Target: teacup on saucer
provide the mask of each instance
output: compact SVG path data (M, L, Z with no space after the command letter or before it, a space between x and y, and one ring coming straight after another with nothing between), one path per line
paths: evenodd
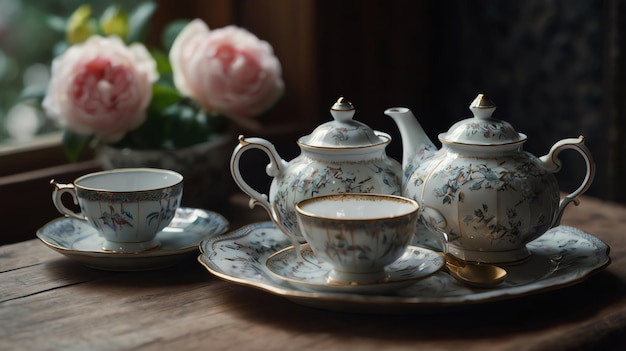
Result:
M177 209L174 218L166 228L156 234L156 239L161 243L159 247L137 253L124 253L102 250L102 244L105 239L99 235L98 231L85 221L69 217L58 218L42 226L37 232L37 236L45 245L69 258L95 269L118 271L138 271L159 269L171 266L183 259L197 252L199 242L226 232L229 227L229 222L221 215L215 212L199 209L181 207Z
M90 173L78 178L68 185L50 181L54 186L52 200L59 212L65 216L88 222L105 239L101 245L104 250L123 253L136 253L156 248L162 244L155 238L156 234L169 225L181 203L183 188L183 175L170 170L149 168L122 168ZM61 198L68 193L79 207L79 213L65 206Z
M375 294L398 290L413 284L418 280L434 274L442 268L445 263L443 259L435 252L427 249L414 246L409 246L400 258L385 268L385 275L382 279L365 283L353 282L345 282L334 280L329 277L333 267L330 263L319 259L308 244L301 244L300 249L300 255L296 254L296 249L292 246L277 252L270 256L266 262L266 267L273 276L298 288L311 291Z
M378 194L343 193L316 197L304 200L296 205L297 222L301 232L315 255L332 266L329 279L345 282L362 284L379 281L386 278L385 268L402 256L413 239L418 216L418 204L413 200L398 196Z

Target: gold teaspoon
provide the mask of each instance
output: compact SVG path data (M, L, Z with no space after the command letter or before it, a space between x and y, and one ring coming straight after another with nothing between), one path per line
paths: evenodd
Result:
M450 275L462 282L469 285L484 288L488 288L493 287L503 282L507 275L506 270L498 266L487 264L480 264L468 263L463 261L448 253L439 253L444 259L446 263L445 266Z

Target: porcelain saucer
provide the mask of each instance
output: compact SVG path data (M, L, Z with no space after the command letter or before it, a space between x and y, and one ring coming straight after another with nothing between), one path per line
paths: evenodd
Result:
M169 226L157 234L156 239L161 243L160 247L136 253L118 253L101 250L104 240L87 222L67 217L58 218L41 227L36 234L43 243L52 249L89 267L103 270L124 271L135 271L159 269L171 266L197 251L199 241L227 232L229 225L228 221L220 214L200 209L188 208L179 208Z
M383 280L369 283L346 282L329 280L329 272L333 269L331 265L319 259L308 244L302 244L300 248L301 258L296 255L296 251L293 246L282 250L270 256L265 263L269 272L279 279L286 281L297 288L312 291L357 293L368 294L379 294L404 288L414 283L418 279L424 278L435 273L444 266L444 261L438 254L430 250L412 246L408 247L403 256L386 268L387 277Z
M574 227L560 226L553 228L527 246L531 253L530 259L517 265L506 267L508 274L507 279L496 287L488 289L470 287L459 282L444 271L440 271L425 278L416 280L413 285L397 290L374 294L342 292L310 291L275 277L266 267L266 261L272 254L291 246L291 240L270 222L258 222L230 232L204 240L200 244L201 254L197 259L210 273L224 280L248 286L286 298L303 305L330 310L387 314L446 308L511 299L561 288L579 283L610 265L609 247L601 240ZM413 246L435 246L433 240L423 241L425 236L417 234Z

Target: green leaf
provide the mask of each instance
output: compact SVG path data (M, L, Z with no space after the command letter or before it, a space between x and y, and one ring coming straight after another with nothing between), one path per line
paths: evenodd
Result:
M212 136L221 134L227 130L228 125L228 121L226 117L222 115L209 115L199 112L192 107L188 107L187 113L181 115L172 122L171 140L173 147L182 148L210 140Z
M168 138L167 134L169 129L169 122L167 118L161 114L149 110L148 115L144 123L138 128L126 134L122 140L114 145L117 147L126 147L134 149L146 150L151 149L162 149Z
M172 73L172 69L171 64L167 55L163 51L159 50L152 49L150 52L157 65L157 70L160 76L167 75Z
M136 7L129 17L129 22L128 43L139 42L143 41L147 35L150 21L151 17L156 9L156 3L150 1L142 3Z
M162 44L165 52L169 53L172 45L176 38L182 30L190 21L188 20L177 20L170 23L165 29L163 33Z
M149 110L157 113L161 112L173 104L174 104L181 100L182 97L176 89L172 87L166 85L160 84L154 84L152 91L152 99L149 106Z
M90 135L83 135L75 133L69 130L65 130L62 140L63 145L63 149L66 156L72 162L76 162L85 146L88 144L93 137Z

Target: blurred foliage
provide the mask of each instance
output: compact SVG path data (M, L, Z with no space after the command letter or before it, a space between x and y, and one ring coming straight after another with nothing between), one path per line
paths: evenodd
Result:
M99 0L58 0L52 1L30 0L0 0L0 144L10 137L5 126L5 118L10 109L21 100L27 102L38 108L40 104L39 100L45 92L45 86L37 85L27 85L24 80L24 76L28 69L39 64L48 67L55 56L66 48L65 39L66 18L82 5L88 5L93 12L101 13L110 6L110 2ZM39 115L40 125L38 131L39 135L59 129L40 111ZM124 0L121 8L130 9L135 7L142 1L136 0Z

